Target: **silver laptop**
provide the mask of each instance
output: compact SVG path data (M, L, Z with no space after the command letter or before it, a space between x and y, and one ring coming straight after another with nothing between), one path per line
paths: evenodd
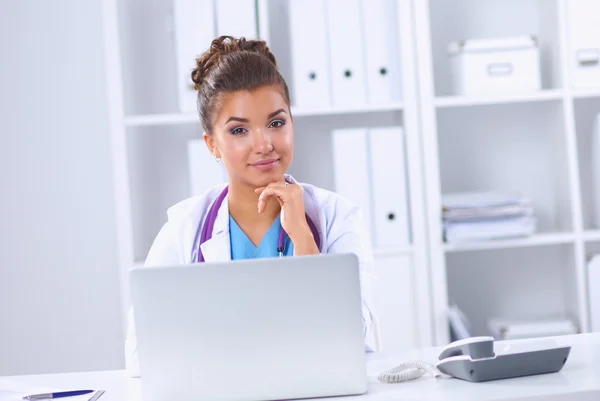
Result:
M368 390L364 346L358 259L351 253L287 258L260 259L159 268L138 268L131 271L132 300L134 306L143 397L144 401L203 400L274 400L361 394Z

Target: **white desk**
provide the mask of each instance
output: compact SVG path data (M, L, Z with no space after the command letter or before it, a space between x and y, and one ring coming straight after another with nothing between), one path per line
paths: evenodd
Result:
M555 337L558 343L572 346L569 358L563 369L559 373L480 383L471 383L451 378L436 379L425 378L410 382L391 385L382 384L376 381L376 374L393 366L401 361L416 359L434 362L441 348L432 348L407 352L392 357L384 355L371 355L368 362L370 379L369 393L361 396L327 399L344 401L425 400L479 401L488 400L555 401L561 400L600 401L600 333L573 336ZM6 379L38 386L60 388L92 388L107 390L99 401L140 401L140 380L128 378L125 371L109 371L50 375L24 376L6 377Z

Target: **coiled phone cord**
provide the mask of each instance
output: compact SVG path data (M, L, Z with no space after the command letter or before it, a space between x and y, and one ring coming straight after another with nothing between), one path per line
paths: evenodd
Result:
M422 361L408 361L401 364L378 375L378 380L384 383L398 383L416 379L421 377L431 372L432 372L435 378L442 376L441 372L433 365Z

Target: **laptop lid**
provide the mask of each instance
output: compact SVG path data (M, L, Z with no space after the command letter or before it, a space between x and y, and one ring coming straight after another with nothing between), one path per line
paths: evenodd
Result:
M158 268L138 268L131 271L132 297L138 341L138 349L144 399L150 401L183 399L238 400L269 400L363 394L367 389L358 259L352 253L284 258L258 259Z

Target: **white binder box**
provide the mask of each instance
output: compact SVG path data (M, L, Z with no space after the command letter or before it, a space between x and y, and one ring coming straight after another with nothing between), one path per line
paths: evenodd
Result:
M257 39L257 21L255 0L216 0L215 4L216 10L216 22L217 36L227 35L238 38L243 36L247 39Z
M402 100L401 74L398 56L399 48L397 26L397 17L396 0L362 0L362 12L364 28L366 90L367 94L367 104L386 104Z
M373 240L372 210L372 197L370 187L370 181L368 143L368 130L361 128L355 128L351 129L337 129L332 132L333 163L334 171L335 190L338 194L356 204L361 208L367 229L369 233L369 237Z
M541 89L539 50L537 39L532 36L491 39L472 39L450 43L448 49L453 87L456 95L483 95L499 93L509 93L537 91Z
M291 93L293 106L308 107L319 107L331 105L330 88L330 74L328 60L329 56L327 44L326 9L325 0L289 0L288 7L292 72Z
M332 104L336 106L353 105L362 105L366 103L366 92L364 68L363 42L361 10L361 0L326 0L327 9L326 11L329 42L330 62L330 74L332 94Z
M401 127L382 127L369 129L363 128L343 129L333 130L332 137L335 191L340 195L355 203L362 209L371 240L375 247L381 249L406 246L410 244L409 204L403 132Z
M577 89L582 89L596 87L600 87L600 2L587 0L570 0L566 2L568 23L567 24L570 48L568 59L572 75L572 86Z
M403 131L401 127L387 127L385 128L373 128L369 130L371 174L374 230L374 243L379 248L384 248L398 246L408 246L410 242L409 202L406 169L406 156L404 144Z
M176 65L179 111L184 112L197 112L197 93L193 88L193 82L190 75L195 66L195 59L207 49L215 36L213 0L174 0L174 24L176 59Z
M202 194L214 186L228 181L227 174L222 164L217 162L210 153L203 139L197 139L188 141L188 156L190 196L197 196Z

